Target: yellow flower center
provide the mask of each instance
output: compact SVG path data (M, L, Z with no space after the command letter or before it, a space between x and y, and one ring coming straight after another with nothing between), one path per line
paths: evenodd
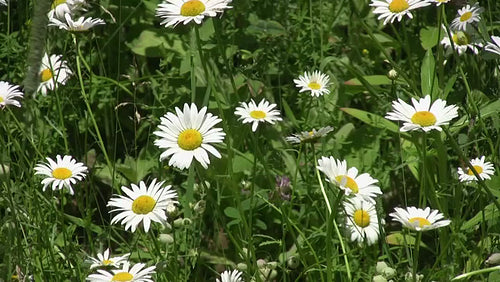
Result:
M314 82L310 82L308 85L309 88L315 90L317 90L321 88L321 85L319 83L312 81Z
M460 31L455 34L453 34L452 38L454 43L458 45L468 45L469 43L469 37L465 32L461 31Z
M412 123L417 124L424 127L434 125L436 122L436 118L434 114L428 111L418 111L413 115L411 119Z
M203 12L205 11L205 6L201 1L197 0L192 0L185 2L181 7L180 15L187 17L192 17L197 16Z
M481 166L475 165L473 167L479 175L480 174L483 172L483 168ZM467 174L473 176L471 175L475 175L474 174L471 169L468 169L468 170Z
M314 134L314 132L313 131L309 131L308 134L308 135L312 137Z
M48 81L48 80L52 79L53 75L52 71L49 69L44 69L41 73L41 81L44 82Z
M52 176L57 179L63 180L71 177L72 175L72 171L66 168L62 167L61 168L57 168L52 171Z
M133 275L128 272L119 272L113 276L111 281L130 281L134 278Z
M51 8L51 9L55 9L58 5L66 3L66 0L57 0L53 1Z
M356 210L354 213L354 221L356 225L363 228L369 226L370 222L370 217L367 211L363 210Z
M335 178L338 183L340 183L340 185L348 188L354 193L358 193L359 189L357 184L355 180L350 177L346 175L340 175Z
M469 11L465 13L460 16L460 21L463 22L467 21L468 20L472 17L472 12Z
M203 138L201 134L198 130L194 129L187 129L182 132L179 135L177 143L178 143L179 147L185 150L193 150L197 148L202 144Z
M136 214L147 214L153 210L156 204L156 201L151 197L146 195L142 195L135 199L132 204L132 211ZM116 280L119 281L126 281L124 280Z
M418 217L412 217L414 218L410 218L408 221L413 224L415 222L417 222L418 223L420 228L421 228L425 226L431 225L431 224L426 218Z
M101 261L103 262L101 263L105 266L107 266L113 263L113 261L108 259L108 260Z
M0 96L0 103L4 102L4 98Z
M255 110L250 112L250 116L255 119L262 119L266 117L266 113L262 111L258 110Z
M389 4L389 8L390 12L395 13L399 13L404 11L408 9L409 7L409 5L407 1L405 0L394 0Z

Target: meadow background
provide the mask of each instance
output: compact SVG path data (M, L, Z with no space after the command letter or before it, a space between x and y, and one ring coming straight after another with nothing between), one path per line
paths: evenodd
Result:
M5 107L0 112L0 274L2 281L84 281L91 272L89 259L109 248L113 255L130 253L130 261L156 266L154 281L214 281L222 270L240 269L246 281L371 281L377 274L379 281L414 281L412 273L425 281L448 281L465 272L469 281L500 281L500 271L491 267L499 263L489 256L500 251L500 226L498 204L500 181L497 171L489 180L464 184L458 180L457 167L465 167L468 160L483 156L497 168L500 163L500 82L499 55L481 50L460 55L444 48L440 42L445 33L441 26L449 24L466 1L452 1L437 7L433 4L413 11L414 18L383 25L367 0L305 0L301 1L233 0L230 8L214 17L206 17L200 25L192 23L165 28L154 14L160 1L90 1L85 14L102 19L107 23L76 34L48 26L46 38L33 39L33 29L38 36L45 26L34 26L35 1L10 0L8 6L0 6L0 79L22 87L21 107ZM161 116L192 101L223 120L218 125L226 134L224 142L215 145L222 158L211 157L207 170L194 160L190 168L181 170L158 158L163 151L153 144ZM378 179L383 195L375 200L381 230L375 244L352 242L342 203L345 194L315 169L321 156L332 156ZM169 212L167 224L153 223L150 232L125 230L120 224L110 224L112 215L107 204L112 195L121 193L120 187L154 179L164 180L179 194L177 209ZM458 106L458 115L444 130L400 132L398 123L383 118L397 97L409 103L411 97L423 97L428 94ZM86 178L73 186L74 196L63 190L42 190L41 177L35 174L34 166L58 155L70 155L88 167ZM45 96L24 87L29 68L37 63L32 50L62 55L74 75ZM396 208L409 206L437 208L452 224L425 232L412 232L388 216ZM264 98L276 104L283 120L272 125L261 123L255 133L234 114L235 108L252 98L257 102ZM486 45L492 35L500 35L500 1L479 1L484 10L476 27L478 41ZM300 93L293 81L306 71L320 70L330 76L329 94L314 98L307 92ZM293 145L284 138L292 134L328 126L335 130L315 142ZM393 271L389 275L376 265L383 260ZM320 186L324 187L333 212L329 212Z

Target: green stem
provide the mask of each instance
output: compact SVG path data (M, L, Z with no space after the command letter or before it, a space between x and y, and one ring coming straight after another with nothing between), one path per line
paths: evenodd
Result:
M420 245L422 234L422 232L418 232L417 235L417 237L415 243L415 248L413 256L412 275L413 281L416 282L417 282L417 274L418 262Z
M190 43L191 50L190 55L190 62L191 70L190 74L191 86L191 102L195 104L196 98L196 82L195 65L194 63L197 46L196 41L196 33L197 27L193 28L191 32Z

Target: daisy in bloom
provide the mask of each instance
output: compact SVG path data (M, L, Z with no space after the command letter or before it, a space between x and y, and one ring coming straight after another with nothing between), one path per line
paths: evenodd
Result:
M225 135L221 128L214 128L215 125L222 121L217 116L213 116L211 113L207 113L207 107L202 107L199 112L195 104L184 104L183 111L176 107L176 114L169 112L160 118L162 123L158 126L159 130L153 133L161 138L153 142L158 148L167 149L160 156L161 161L171 156L169 163L170 166L174 166L180 169L188 168L191 164L194 157L206 170L210 161L207 152L221 159L221 155L210 143L222 143Z
M4 5L7 6L7 4L6 0L0 0L0 5Z
M470 163L479 175L481 179L491 179L490 176L494 174L494 165L490 162L485 162L485 155L480 158L476 158L470 161ZM459 180L462 182L469 182L478 180L470 168L463 169L460 167L458 168Z
M345 211L348 217L347 222L347 226L351 232L351 241L357 241L360 243L364 241L369 245L373 244L378 240L379 232L379 225L375 205L358 197L354 197L344 202Z
M411 10L412 10L430 5L430 2L423 0L372 0L370 6L375 7L374 14L379 14L378 19L385 19L383 23L385 26L388 22L393 23L396 18L400 22L403 16L407 15L411 20L413 17Z
M434 229L446 226L452 222L450 220L442 219L445 217L437 210L431 210L428 206L424 209L413 207L409 207L405 209L395 207L395 212L389 214L394 220L398 221L408 228L417 231L425 231Z
M358 170L354 167L347 169L347 163L344 159L343 161L337 160L332 157L323 157L318 160L318 164L317 168L327 176L327 181L338 186L344 191L346 195L353 195L359 197L368 202L375 203L374 198L382 194L382 192L379 187L374 184L378 182L378 180L374 179L367 173L365 173L358 175Z
M437 5L435 6L440 6L441 4L445 4L451 1L452 0L429 0L429 2L434 3Z
M63 29L72 32L77 32L86 31L95 26L99 25L103 25L105 24L104 20L97 18L94 19L91 17L86 18L81 16L78 20L74 21L69 13L65 13L64 16L64 20L60 20L55 17L50 18L49 26L56 26L60 28L58 29Z
M491 36L491 38L492 42L488 42L486 46L485 45L485 50L489 52L496 53L494 54L500 55L500 37L496 36Z
M467 5L459 10L458 9L458 14L456 18L451 22L450 28L456 30L460 30L465 31L468 25L470 25L480 21L481 19L480 15L483 10L479 5L479 3L475 3L473 6Z
M258 126L259 122L268 122L273 124L277 121L281 121L280 112L277 110L273 110L276 106L276 104L270 104L267 100L263 99L260 101L258 105L252 99L248 104L244 102L240 103L241 107L236 107L235 115L240 115L239 120L242 120L243 123L252 123L252 131L255 132Z
M71 185L82 180L86 177L87 168L84 164L76 161L72 156L66 155L62 157L58 154L55 161L48 157L46 159L49 163L41 163L35 166L35 175L43 175L47 177L40 182L44 185L43 192L52 183L52 190L59 190L65 187L68 189L70 194L73 196L74 192Z
M126 281L129 282L151 282L155 281L151 279L151 275L155 273L155 266L145 268L146 264L140 263L135 264L130 268L129 262L124 262L122 269L115 269L110 272L101 269L97 270L97 273L89 275L86 279L87 281L98 282Z
M192 21L200 25L205 16L210 17L215 17L218 13L222 13L226 9L231 8L230 4L231 0L167 0L157 6L156 16L163 19L160 24L166 27L175 26L181 22L185 25Z
M329 94L330 90L327 89L330 79L328 75L324 74L319 71L315 71L311 73L306 72L301 76L297 79L293 79L296 86L301 88L299 92L301 93L306 91L310 91L311 96L315 96L318 97L324 94Z
M445 35L441 41L441 44L447 49L451 49L452 46L451 41L453 41L453 46L460 56L463 54L469 49L476 54L480 53L478 47L482 47L482 44L476 41L471 33L463 31L459 31L455 32L450 30L451 40L448 36L445 30Z
M245 281L240 277L244 274L243 273L237 270L229 271L227 270L220 274L220 279L218 279L217 277L216 282L241 282Z
M160 223L167 220L166 211L167 206L171 203L178 203L176 191L171 190L171 185L163 187L164 181L158 182L154 178L148 188L142 180L138 185L132 184L130 189L124 186L120 187L126 196L120 195L116 195L108 202L107 206L115 208L109 212L120 212L111 219L111 224L119 222L125 226L125 230L131 229L133 233L142 221L145 232L148 232L152 221Z
M296 144L305 143L310 143L315 141L320 138L325 136L332 131L333 131L333 127L327 126L328 127L323 127L318 130L313 129L310 131L304 131L285 138L288 142Z
M130 257L130 252L122 256L114 257L110 257L110 253L109 248L105 250L103 254L99 253L97 254L97 258L89 258L92 260L92 264L90 267L90 269L98 267L104 267L111 266L118 267L123 264L127 262L129 255Z
M23 93L19 90L19 86L9 84L8 82L0 81L0 108L3 108L2 109L8 105L16 106L17 107L21 107L21 105L19 101L15 100L17 98L23 98Z
M87 0L55 0L52 4L51 9L48 14L49 19L55 17L62 19L65 17L65 14L73 14L74 12L81 11L85 11L86 1Z
M38 87L37 93L38 92L45 96L47 95L47 91L56 89L58 84L65 85L66 82L73 73L68 67L66 61L62 60L62 55L52 55L49 57L46 53L42 59L40 70L39 73L41 81Z
M450 120L458 116L457 110L458 110L457 106L451 105L446 107L446 101L438 99L431 104L431 99L429 95L427 95L418 101L416 99L412 98L413 107L400 99L392 103L393 112L389 112L385 117L386 119L403 121L403 127L399 130L403 132L421 129L426 132L435 129L442 132L441 126L449 123Z

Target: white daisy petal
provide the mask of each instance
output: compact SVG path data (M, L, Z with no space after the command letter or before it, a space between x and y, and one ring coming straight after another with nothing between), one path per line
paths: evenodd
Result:
M478 174L482 179L491 179L490 175L493 175L495 170L493 164L490 162L485 162L485 155L480 158L476 158L470 161L470 163L474 168ZM479 180L470 169L466 167L465 169L459 167L458 170L459 180L462 182L471 182Z
M277 104L271 104L264 99L260 101L257 106L252 98L249 103L241 102L239 107L236 108L234 114L241 116L237 119L242 120L242 123L252 123L252 131L255 132L260 122L267 122L272 124L276 121L281 121L282 119L278 110L274 110Z
M121 269L114 269L110 272L105 270L98 269L97 273L91 274L86 278L87 281L96 282L126 281L131 282L153 282L151 275L155 273L155 266L144 268L147 264L139 263L134 265L130 268L129 262L125 262Z
M215 17L217 13L221 13L226 9L231 8L230 4L231 0L165 0L163 3L159 4L156 10L156 16L162 18L162 22L160 24L166 27L170 26L174 27L181 22L185 25L192 21L199 25L205 17Z
M444 216L436 210L432 210L428 207L424 209L413 207L409 207L406 209L396 207L394 212L389 214L393 219L402 223L404 227L417 231L425 231L434 229L446 226L450 224L452 221L444 219L443 220Z
M163 187L164 181L158 182L154 178L148 187L142 180L138 185L132 184L130 189L124 186L120 189L128 196L114 195L109 201L107 206L115 208L109 212L120 212L111 219L111 224L121 222L122 225L125 225L125 230L131 229L133 233L142 221L145 232L149 231L151 221L158 222L157 218L166 219L165 211L168 204L178 204L176 191L172 190L170 185Z
M373 12L375 14L381 14L378 16L378 20L385 19L383 23L385 25L389 22L393 23L396 18L399 22L406 14L410 19L414 17L411 12L413 10L430 5L430 3L426 0L372 0L369 6L376 7Z
M300 92L310 91L311 96L316 96L317 97L321 96L325 94L329 94L331 92L327 88L329 85L329 81L330 79L328 75L324 74L319 71L315 71L310 74L308 72L304 72L304 75L299 77L298 79L294 79L294 83L296 84L296 87L301 88L299 91Z
M19 90L19 86L17 85L13 85L9 83L4 81L0 81L0 109L4 108L8 105L16 106L17 107L21 107L21 106L20 102L15 99L19 98L23 98L23 93Z
M48 185L52 184L52 190L59 190L66 187L72 196L74 192L73 193L72 184L75 184L77 180L81 180L86 176L87 168L83 163L76 162L71 156L66 156L62 159L60 155L57 155L56 158L57 161L55 162L51 159L47 157L48 163L40 163L35 166L35 175L42 175L46 176L42 181L44 192Z
M216 282L242 282L244 281L242 277L243 273L237 270L234 270L232 271L227 270L220 274L220 279L218 278L217 277Z
M106 267L111 266L118 267L128 261L128 257L130 256L130 252L124 255L115 257L110 257L110 251L108 247L102 254L98 253L96 258L91 257L90 259L92 262L90 269L98 267Z
M347 216L347 220L346 224L351 232L351 241L366 242L369 246L378 240L379 232L379 225L376 210L374 203L368 202L359 197L354 197L344 202L344 206Z
M56 89L58 85L65 85L70 76L73 74L67 65L66 61L62 60L62 55L52 55L49 57L46 53L42 59L39 73L40 79L40 83L38 87L37 92L41 93L44 96L46 96L48 91Z

